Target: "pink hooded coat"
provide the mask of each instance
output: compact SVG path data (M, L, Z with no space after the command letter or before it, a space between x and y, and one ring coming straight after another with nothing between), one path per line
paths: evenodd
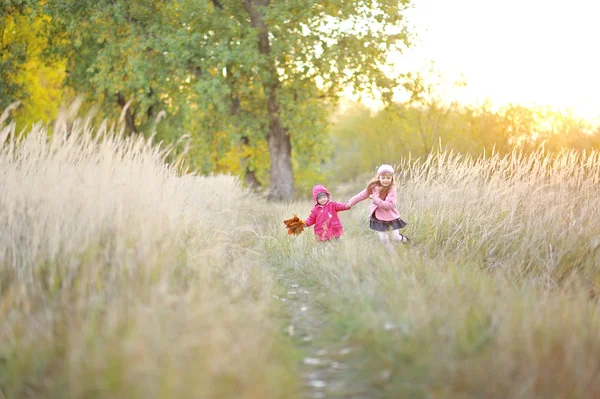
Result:
M400 216L396 207L396 188L392 187L384 200L380 199L379 194L381 187L375 187L373 190L369 213L371 215L375 214L376 218L382 221L391 221L399 218ZM370 193L365 189L350 199L348 203L351 207L352 206L368 198Z
M343 228L337 213L343 211L350 209L347 204L340 203L332 201L332 196L324 186L320 185L316 185L312 191L314 202L315 204L312 209L310 215L305 222L306 226L314 225L314 233L319 241L326 241L331 239L340 237L343 233ZM317 195L322 192L326 193L329 200L325 205L319 205L317 201Z

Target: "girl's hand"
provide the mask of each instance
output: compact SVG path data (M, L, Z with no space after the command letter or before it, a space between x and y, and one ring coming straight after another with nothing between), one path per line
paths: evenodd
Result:
M374 191L369 195L369 199L371 199L379 197L380 189L381 191L380 187L376 187L372 190Z

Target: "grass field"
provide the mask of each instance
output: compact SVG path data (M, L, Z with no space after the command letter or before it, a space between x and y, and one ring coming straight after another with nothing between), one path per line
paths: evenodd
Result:
M51 136L40 126L21 136L2 120L0 130L0 398L276 398L315 397L382 398L600 398L600 218L600 161L598 153L513 154L482 159L467 159L445 152L424 160L398 160L398 209L409 225L403 232L413 240L410 246L398 246L392 255L385 251L367 225L367 202L340 214L347 234L335 245L317 245L310 229L298 237L288 237L281 221L295 213L306 218L312 203L273 204L246 190L232 176L193 176L165 163L166 151L141 138L123 138L105 126L95 129L76 123L68 129L59 123ZM329 187L337 201L345 201L367 182L361 180ZM307 371L323 381L307 388ZM306 291L303 299L294 299L296 286ZM308 344L302 337L309 332L313 336Z

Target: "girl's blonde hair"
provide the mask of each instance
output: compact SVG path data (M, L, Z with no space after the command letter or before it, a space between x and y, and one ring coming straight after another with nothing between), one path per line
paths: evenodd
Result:
M395 182L396 184L395 175L391 172L392 178L392 183L386 187L382 186L380 180L379 181L380 174L376 175L373 179L370 180L366 187L367 193L372 194L375 187L382 187L382 188L379 193L380 200L381 199L384 201L391 189L395 188ZM381 174L386 174L389 172L385 172Z

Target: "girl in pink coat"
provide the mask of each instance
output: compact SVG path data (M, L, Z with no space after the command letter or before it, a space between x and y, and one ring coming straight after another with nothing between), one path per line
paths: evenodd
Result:
M392 230L392 239L397 242L408 243L410 240L405 236L399 233L399 229L404 227L408 224L401 219L396 207L396 188L394 174L394 170L391 165L383 164L378 168L376 177L369 182L366 188L349 200L348 205L351 207L367 198L371 198L370 212L370 228L378 232L380 239L388 249L393 248L390 242L387 231Z
M332 201L332 196L324 186L320 185L316 185L312 191L314 202L315 204L312 209L310 215L305 222L305 226L309 226L314 225L314 233L319 241L326 241L338 238L343 234L343 228L337 213L343 211L350 209L349 205Z

